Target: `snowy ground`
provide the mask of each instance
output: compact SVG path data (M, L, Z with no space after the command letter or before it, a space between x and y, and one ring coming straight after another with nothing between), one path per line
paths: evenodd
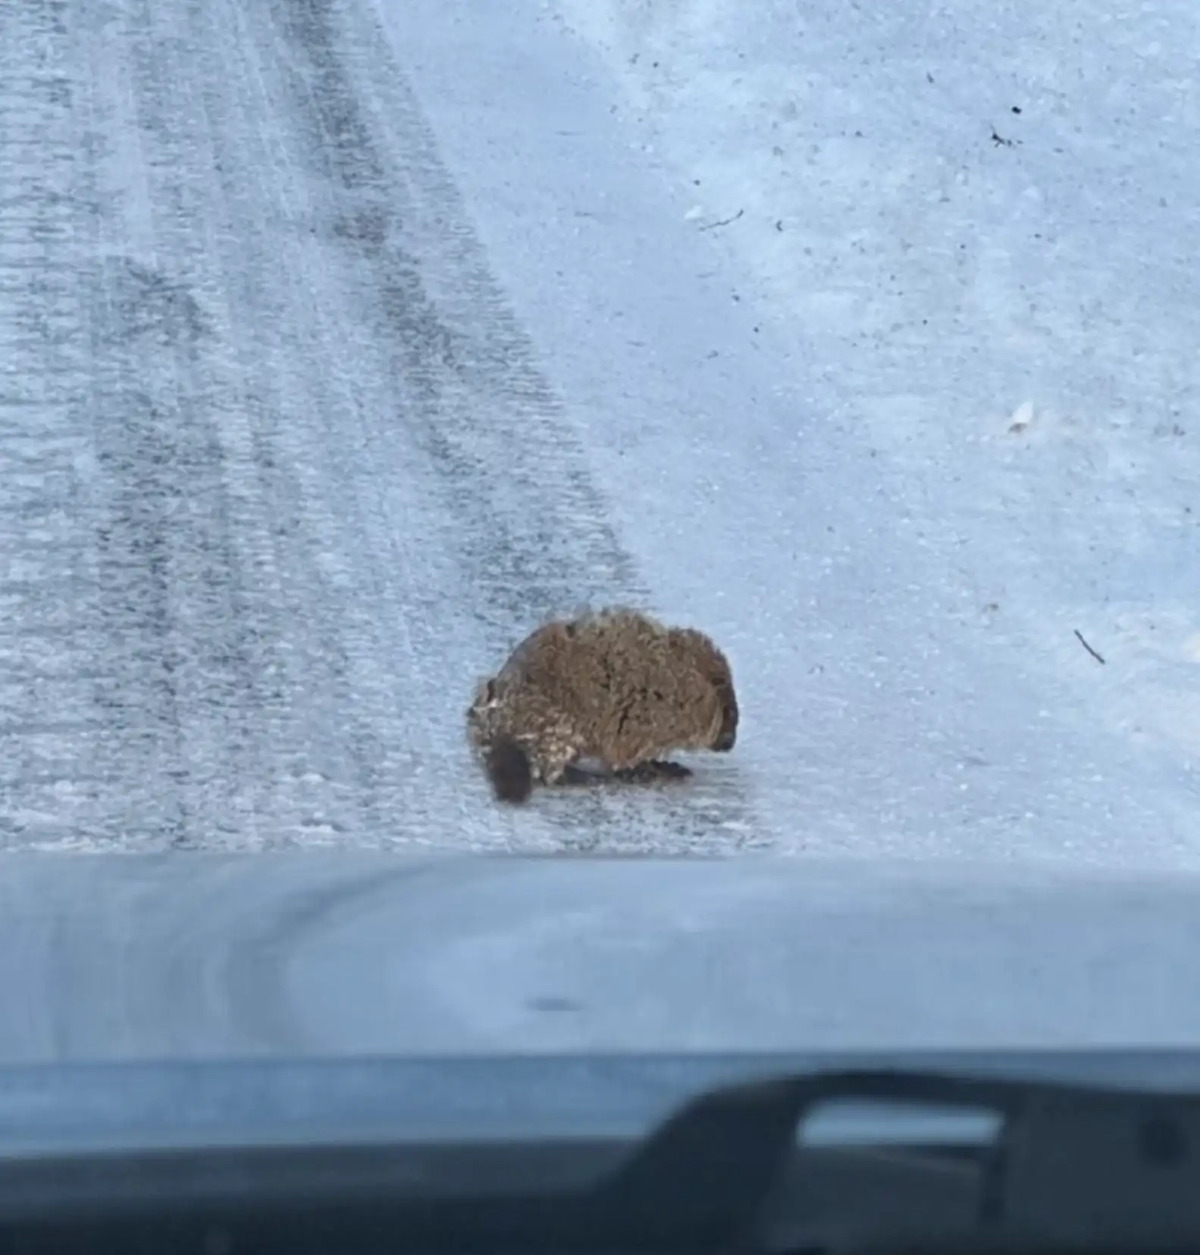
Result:
M1183 2L1105 16L1098 5L951 5L943 16L728 0L677 4L290 0L286 3L0 0L0 684L0 843L11 848L250 848L319 844L509 849L971 855L1200 866L1200 527L1193 185L1197 90L1187 58L1200 20ZM620 597L709 629L731 653L745 714L740 746L678 791L550 797L519 813L497 812L464 752L461 714L474 679L546 613Z

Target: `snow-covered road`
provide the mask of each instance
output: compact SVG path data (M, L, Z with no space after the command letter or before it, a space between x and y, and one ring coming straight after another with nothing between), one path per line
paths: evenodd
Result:
M1200 478L1192 178L1198 90L1183 57L1197 21L1184 3L1145 7L1117 31L1082 0L1033 23L1038 6L961 3L929 25L842 8L710 0L667 6L587 0L449 5L440 0L0 0L0 844L11 848L248 849L311 844L547 850L924 854L1200 865ZM731 655L745 716L739 746L677 790L542 796L526 811L498 812L466 756L461 717L474 680L545 614L620 598L710 630Z

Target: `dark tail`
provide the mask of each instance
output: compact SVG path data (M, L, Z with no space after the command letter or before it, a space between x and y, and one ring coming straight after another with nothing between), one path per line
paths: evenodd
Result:
M532 791L532 775L530 762L526 752L517 741L510 737L500 737L489 749L486 755L485 764L495 796L499 801L518 804L528 801Z

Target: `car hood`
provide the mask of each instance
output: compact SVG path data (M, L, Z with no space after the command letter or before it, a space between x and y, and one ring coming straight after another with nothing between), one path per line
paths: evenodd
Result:
M733 859L433 856L331 852L243 855L13 856L0 887L0 1064L60 1061L586 1052L799 1051L1193 1046L1200 1038L1200 876L1081 872L1062 866L831 862L751 856Z

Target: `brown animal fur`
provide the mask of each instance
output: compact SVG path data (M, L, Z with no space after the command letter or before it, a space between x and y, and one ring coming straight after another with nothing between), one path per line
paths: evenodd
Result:
M736 741L739 714L729 663L710 638L695 629L668 627L636 611L616 607L544 624L518 645L500 672L480 685L467 715L469 739L485 766L497 797L507 801L526 801L534 784L556 784L578 777L573 764L584 759L598 760L610 773L631 780L691 774L683 767L660 759L677 750L731 751Z

